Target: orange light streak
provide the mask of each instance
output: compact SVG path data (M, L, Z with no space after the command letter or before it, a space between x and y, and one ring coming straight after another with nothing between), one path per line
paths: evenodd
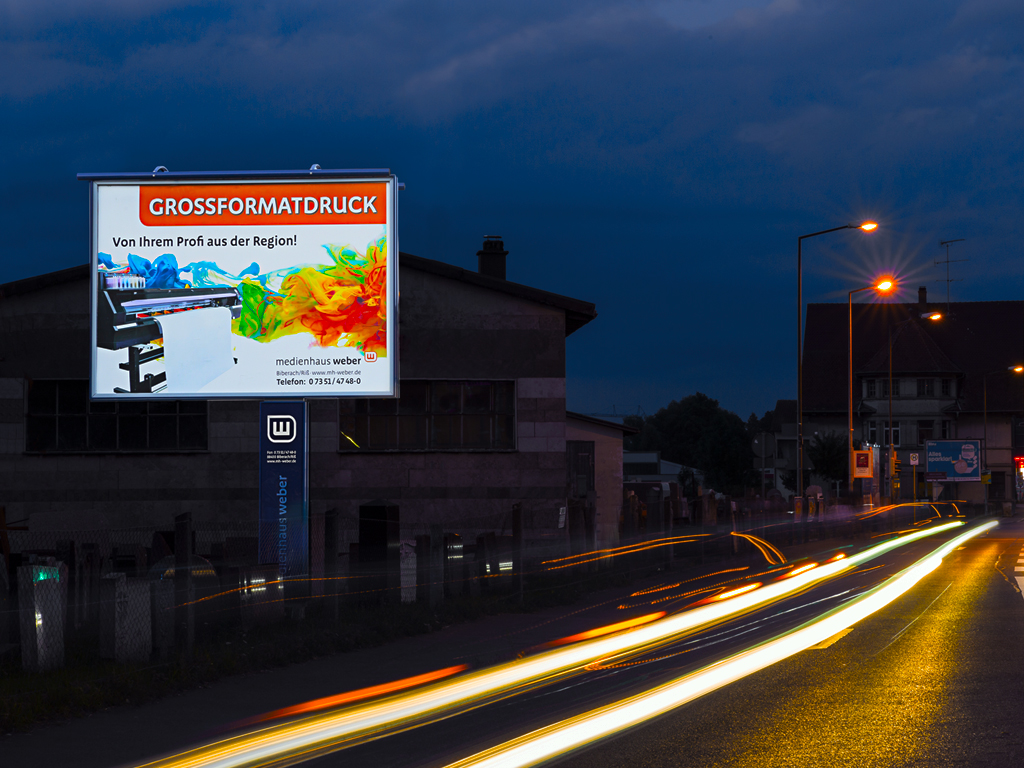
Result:
M690 534L685 536L668 537L647 542L639 542L615 548L600 550L596 550L546 561L542 561L542 565L561 562L574 559L597 554L604 555L609 555L617 553L628 554L630 549L647 545L658 545L672 543L685 543L710 534Z
M664 611L660 611L613 624L600 627L570 636L545 643L540 647L556 647L608 635L655 621L667 615Z
M762 583L754 583L732 590L723 593L717 596L715 599L722 600L734 597L754 590L760 587Z
M786 562L786 557L776 548L768 542L758 537L745 533L731 532L731 535L740 537L749 541L757 547L766 558L769 564L774 565L781 564ZM776 562L766 549L770 551L779 560Z
M664 540L660 540L654 543L648 543L646 546L632 545L638 548L623 552L615 551L609 554L604 554L583 560L577 560L571 563L566 563L562 565L552 566L546 569L548 571L561 569L592 562L614 556L625 554L631 554L677 543L690 543L697 539L681 537L679 540L672 539ZM547 561L550 562L558 562L556 561Z
M636 592L631 594L630 597L642 596L669 589L672 589L681 586L682 582L670 585L653 588Z
M310 713L404 690L448 677L468 669L468 665L463 664L449 667L431 672L382 684L335 695L312 700L304 703L283 708L237 722L229 728L243 727L304 713Z
M815 561L796 568L790 572L779 577L780 579L789 578L808 571L819 566Z

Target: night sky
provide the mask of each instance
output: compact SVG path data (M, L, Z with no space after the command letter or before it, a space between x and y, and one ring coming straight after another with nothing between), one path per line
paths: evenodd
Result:
M893 270L903 281L903 299L916 299L919 284L945 299L942 239L965 238L952 247L953 300L1023 299L1024 143L1024 4L1017 0L676 0L672 2L384 2L140 3L121 0L40 3L6 0L0 4L0 283L87 262L87 186L76 172L255 169L390 167L407 186L401 197L400 250L474 269L483 234L504 236L509 279L594 302L600 317L568 339L568 408L587 413L653 411L673 400L701 390L744 417L795 395L796 236L870 217L881 225L873 235L851 229L804 242L806 301L841 301L880 271Z

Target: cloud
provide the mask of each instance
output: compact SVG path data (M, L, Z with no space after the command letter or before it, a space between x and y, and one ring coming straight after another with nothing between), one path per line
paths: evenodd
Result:
M502 231L523 281L599 301L600 321L572 338L597 360L619 344L640 346L639 355L658 355L700 326L727 382L743 375L728 368L730 334L757 327L767 372L788 327L741 296L788 297L793 233L869 215L883 220L887 232L868 245L816 244L841 264L853 259L875 267L927 263L939 238L966 237L987 267L976 271L975 291L1007 291L994 268L1019 272L1024 162L1024 58L1019 39L1024 7L1018 0L670 0L483 3L467 1L328 3L310 0L206 3L100 1L33 3L0 0L0 140L0 226L16 269L45 269L28 254L54 253L54 268L80 261L87 229L84 186L72 182L74 171L197 168L391 166L410 184L403 198L403 248L469 266L484 231ZM808 276L808 296L839 290L851 277L840 271ZM646 333L635 331L636 296L642 296Z

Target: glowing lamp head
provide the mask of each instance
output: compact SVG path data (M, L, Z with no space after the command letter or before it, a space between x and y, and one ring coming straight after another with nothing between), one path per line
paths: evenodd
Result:
M878 292L882 293L888 293L894 288L895 284L892 279L886 278L877 283L875 287Z
M1019 373L1024 372L1024 366L1020 365L1016 365L1018 366L1014 366L1010 369L1014 372Z
M941 320L943 316L942 313L937 312L927 315L928 319L935 321Z
M870 232L875 230L878 226L877 222L869 221L865 221L858 227L866 232Z

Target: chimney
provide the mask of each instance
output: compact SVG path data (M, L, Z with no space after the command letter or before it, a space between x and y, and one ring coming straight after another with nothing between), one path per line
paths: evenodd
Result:
M482 250L477 252L478 260L478 270L479 274L504 280L506 276L506 257L508 253L505 249L500 235L487 235L484 240Z
M924 312L927 311L927 291L926 286L920 286L918 294L919 294L919 305L920 311Z

